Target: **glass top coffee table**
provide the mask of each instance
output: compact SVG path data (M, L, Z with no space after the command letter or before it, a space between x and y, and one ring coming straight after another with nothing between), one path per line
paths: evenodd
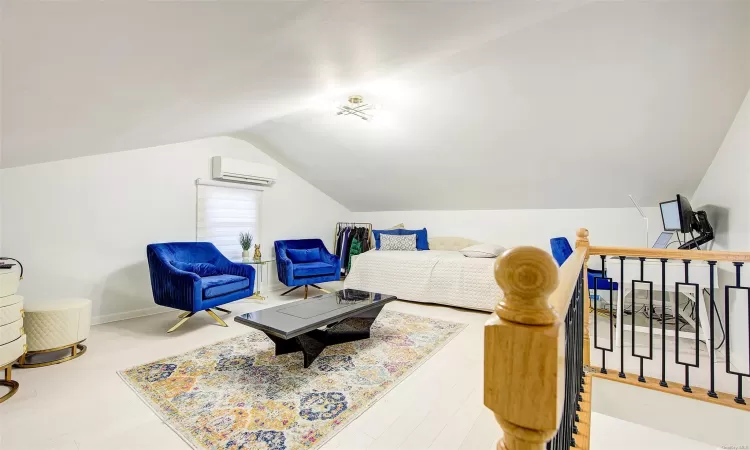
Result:
M371 326L385 305L397 298L394 296L350 289L339 291L288 304L252 312L235 317L235 321L264 332L275 344L275 354L279 355L302 351L304 356L304 368L309 367L326 346L370 338Z

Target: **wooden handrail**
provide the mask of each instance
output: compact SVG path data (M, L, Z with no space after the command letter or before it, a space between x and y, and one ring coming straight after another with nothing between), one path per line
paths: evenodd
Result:
M507 251L496 260L494 268L496 280L504 292L504 297L499 301L493 314L485 325L484 404L493 411L505 434L497 445L498 450L543 450L545 445L555 434L560 423L565 393L563 386L565 375L565 319L587 255L586 248L578 248L560 270L549 253L534 247L517 247Z
M641 257L657 259L693 260L710 261L750 262L750 252L707 251L696 250L659 249L641 248L619 247L593 246L589 246L589 255L625 256L626 257Z
M565 262L559 271L559 284L557 288L549 297L549 301L553 308L557 313L559 317L565 317L569 308L571 303L571 299L577 285L580 274L587 256L585 248L579 247L574 252Z

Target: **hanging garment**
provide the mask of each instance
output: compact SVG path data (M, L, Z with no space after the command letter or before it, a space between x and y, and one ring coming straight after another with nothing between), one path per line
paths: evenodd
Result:
M343 258L344 252L346 245L347 238L350 231L348 227L341 229L339 236L336 252L336 254L339 258Z
M357 236L352 240L352 244L350 249L348 262L347 267L347 274L351 269L351 267L353 256L358 255L362 253L362 243Z
M337 232L335 248L334 247L334 252L336 256L341 257L343 245L344 232L346 228L342 227L339 227Z
M361 242L362 249L361 250L362 253L366 252L370 250L369 241L370 243L370 236L371 232L369 228L365 227L364 230L363 236Z
M353 230L347 228L344 232L344 237L342 241L342 252L340 256L341 264L342 262L341 269L341 274L344 275L346 274L346 267L345 263L348 261L347 257Z
M344 260L342 260L342 268L346 269L345 273L347 273L350 266L351 256L351 252L352 246L356 238L359 243L360 253L361 251L361 247L362 237L364 233L365 228L359 227L355 227L351 232L349 241L345 250L344 256Z

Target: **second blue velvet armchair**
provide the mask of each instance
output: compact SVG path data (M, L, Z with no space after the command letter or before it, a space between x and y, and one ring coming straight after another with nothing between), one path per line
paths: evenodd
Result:
M308 295L308 286L312 286L325 292L317 283L340 280L341 276L341 263L339 258L328 252L321 239L302 239L298 240L278 240L274 243L276 255L277 269L279 279L283 284L293 288L280 295L285 295L304 286L306 299Z

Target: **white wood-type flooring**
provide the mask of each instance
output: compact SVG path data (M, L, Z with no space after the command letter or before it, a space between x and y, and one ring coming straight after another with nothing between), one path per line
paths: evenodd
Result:
M144 404L117 375L116 371L189 350L248 332L248 328L233 321L233 315L298 300L303 292L299 290L285 297L274 291L263 303L245 300L228 305L234 313L222 316L230 327L220 327L206 314L198 314L170 336L165 331L177 321L177 311L94 326L87 342L88 352L79 359L58 365L35 369L14 369L14 378L22 384L15 397L0 406L0 450L106 450L135 449L182 450L190 448ZM483 326L489 314L432 305L425 305L399 301L387 305L387 309L465 323L469 325L443 348L325 445L322 450L398 450L487 450L492 449L502 433L492 414L482 403ZM628 427L637 425L604 416L599 428L595 412L592 448L607 448L606 442L626 442ZM683 448L706 449L701 444L675 440ZM648 428L642 427L638 430L639 442L649 442ZM652 430L656 442L664 442L659 431ZM326 286L340 289L340 282Z

